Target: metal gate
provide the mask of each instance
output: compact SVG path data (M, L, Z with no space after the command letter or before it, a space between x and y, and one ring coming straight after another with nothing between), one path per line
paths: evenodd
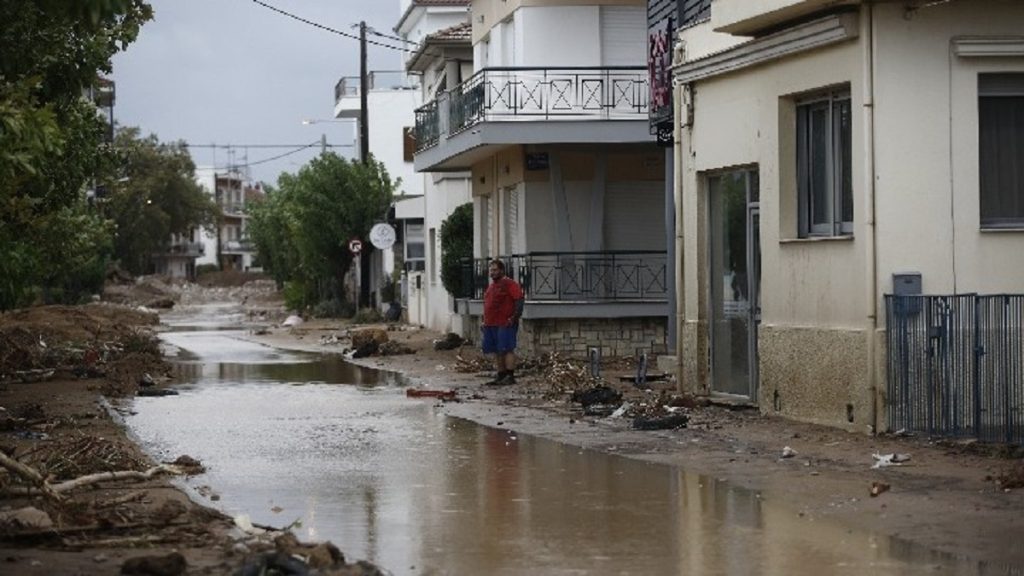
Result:
M941 435L974 437L988 442L1024 443L1024 295L887 296L886 303L888 398L888 423L890 431L903 429Z

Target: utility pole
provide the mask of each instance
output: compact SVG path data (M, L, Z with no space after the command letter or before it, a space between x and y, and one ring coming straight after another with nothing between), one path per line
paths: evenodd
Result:
M365 165L369 160L368 100L367 96L369 88L369 76L367 68L367 46L366 35L367 27L365 21L361 21L359 25L360 33L360 144L360 159Z
M325 133L322 133L321 140L321 155L326 154L327 150L326 135Z

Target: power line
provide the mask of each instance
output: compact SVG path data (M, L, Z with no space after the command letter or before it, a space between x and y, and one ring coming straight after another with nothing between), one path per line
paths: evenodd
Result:
M317 22L301 17L266 3L259 0L251 0L255 3L277 13L287 17L322 30L342 36L351 39L360 40L359 36L351 33L345 32ZM371 40L365 40L369 44L403 52L409 52L414 51L404 47L400 47ZM433 53L428 54L435 56L441 56L441 54Z
M421 43L414 41L408 39L379 32L372 28L368 27L368 32L374 35L385 38L393 40L399 41L419 47Z
M188 148L222 148L226 149L239 148L289 148L306 147L306 144L195 144L184 142L184 146ZM353 144L326 144L327 147L353 147Z

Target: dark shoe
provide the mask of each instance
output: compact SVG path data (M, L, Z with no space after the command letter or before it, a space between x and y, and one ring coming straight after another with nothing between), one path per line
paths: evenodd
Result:
M488 381L483 384L485 386L498 386L502 385L505 378L507 374L503 371L499 371L495 379Z
M514 374L507 374L504 378L499 380L499 385L516 385L516 380Z

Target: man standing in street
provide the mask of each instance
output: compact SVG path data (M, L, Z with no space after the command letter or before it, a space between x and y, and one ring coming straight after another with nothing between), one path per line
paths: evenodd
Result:
M519 284L505 275L505 263L496 258L489 264L489 275L492 281L485 292L482 327L482 349L485 354L494 354L498 377L486 385L508 385L515 384L515 350L517 343L518 324L524 308L524 294Z

